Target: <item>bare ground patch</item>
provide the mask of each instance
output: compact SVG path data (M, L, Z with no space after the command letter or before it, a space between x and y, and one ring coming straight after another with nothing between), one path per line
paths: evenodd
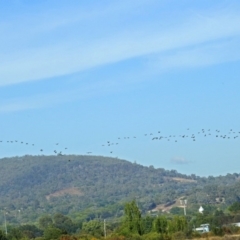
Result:
M180 204L180 200L184 198L184 196L181 197L177 199L176 199L170 203L161 204L156 206L155 208L150 211L153 212L160 212L158 211L164 212L168 212L174 207L178 207L183 208L183 205Z
M72 195L81 196L83 195L83 191L82 193L78 188L71 187L73 188L68 188L57 191L46 196L47 201L48 200L52 197L60 197L66 195Z
M198 181L191 179L176 177L167 177L164 179L171 180L184 183L195 183Z

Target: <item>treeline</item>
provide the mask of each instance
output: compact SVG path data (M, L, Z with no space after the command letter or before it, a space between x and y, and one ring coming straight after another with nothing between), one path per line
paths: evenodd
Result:
M0 178L0 209L6 209L9 213L9 221L17 223L18 219L23 223L30 221L35 221L38 217L46 212L53 215L56 212L60 212L65 215L74 216L76 212L82 212L87 209L96 211L110 206L119 205L123 202L128 201L138 196L138 201L144 211L150 210L158 204L168 202L189 190L196 183L181 183L171 180L172 177L189 178L188 176L179 173L173 170L168 171L161 168L155 169L153 166L147 167L114 158L110 158L98 156L83 156L66 155L62 156L29 156L1 159ZM78 189L78 194L68 192L59 196L57 193L70 188ZM114 216L120 212L117 206L114 211L108 211L108 215ZM13 216L21 209L21 213L17 218Z
M99 156L85 156L63 155L61 156L28 156L0 159L1 164L0 173L0 209L5 209L8 213L8 222L15 224L34 222L45 213L52 214L59 212L70 217L75 220L85 219L90 220L99 216L103 218L118 217L123 216L123 203L132 199L137 198L138 204L144 214L153 209L160 204L169 204L184 196L188 199L188 203L189 207L194 204L229 205L238 200L240 188L239 174L229 174L225 176L213 177L199 177L193 174L188 176L180 173L174 170L167 170L160 168L148 167L118 159ZM0 221L3 221L3 215L0 215Z
M53 216L47 215L41 216L35 224L14 225L10 225L3 223L2 229L0 232L0 240L28 240L32 239L43 240L75 240L80 239L91 240L96 239L123 240L131 239L142 240L159 240L189 239L198 237L221 236L228 234L236 234L240 233L239 228L231 224L234 222L240 221L240 202L235 203L228 208L228 212L224 212L220 210L201 214L189 215L186 216L172 215L171 214L154 216L142 214L135 200L125 204L123 217L119 219L110 219L106 220L98 218L87 221L74 221L69 217L59 213L54 214ZM209 223L211 232L200 235L198 232L194 231L195 228L207 223Z

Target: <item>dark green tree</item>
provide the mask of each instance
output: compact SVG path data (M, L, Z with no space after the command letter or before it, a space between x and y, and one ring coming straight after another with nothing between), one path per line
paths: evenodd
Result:
M235 213L236 213L240 212L240 202L236 202L234 203L229 207L229 211Z
M7 240L6 236L0 229L0 240Z
M18 228L14 228L16 227L10 229L8 234L7 239L14 240L19 240L24 236L20 229Z
M84 222L82 226L82 231L85 233L89 234L93 236L99 237L104 235L103 230L103 222L99 220L92 220L88 222Z
M142 223L144 234L150 233L152 231L153 221L154 223L154 218L150 216L145 216L147 217L142 218Z
M54 224L55 227L67 232L67 233L71 233L75 231L76 230L76 226L69 217L66 216L60 213L56 213L53 218Z
M184 232L186 231L188 226L187 221L187 219L183 216L175 216L171 221L169 226L169 230L171 233L178 232Z
M30 239L31 239L42 236L43 232L44 231L38 228L34 225L24 224L26 225L22 225L18 228L22 233L23 235Z
M132 233L142 235L143 233L143 227L142 222L141 213L137 205L135 200L132 201L126 204L124 210L124 225L129 233Z
M165 216L159 216L155 219L154 224L154 231L156 231L158 233L163 234L167 234L168 232L168 222Z
M60 229L53 227L49 226L51 227L49 227L44 230L44 234L43 235L45 240L52 240L59 239L62 234L64 234L64 232Z
M43 230L47 228L48 228L48 227L53 225L53 221L51 217L47 215L45 216L40 217L39 222L39 228Z

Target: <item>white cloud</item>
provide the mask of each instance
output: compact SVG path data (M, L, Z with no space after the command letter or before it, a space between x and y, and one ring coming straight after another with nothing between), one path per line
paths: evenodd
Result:
M171 163L176 164L186 164L191 163L189 161L182 157L174 157L171 159Z
M168 30L162 28L158 22L155 22L151 25L138 25L134 30L125 26L123 29L117 29L110 34L99 35L97 39L92 39L87 41L79 34L51 44L51 40L45 44L35 47L19 47L15 52L11 52L4 51L0 52L0 85L5 85L59 76L89 69L107 64L111 64L128 59L154 54L158 54L160 58L165 63L165 67L175 67L180 60L182 65L190 67L194 64L203 65L211 62L215 62L219 55L218 51L212 51L212 55L208 54L207 59L205 56L193 58L193 61L189 61L190 57L200 53L198 50L187 50L188 47L192 48L202 44L206 44L211 43L214 49L215 41L220 51L222 50L217 42L232 37L240 38L240 16L236 11L230 12L218 12L209 17L203 17L204 13L200 16L192 16L186 19L182 19ZM231 53L226 52L224 58L232 60ZM167 56L165 52L174 50L178 53ZM238 47L235 51L235 55L238 57ZM44 38L44 34L40 37Z
M15 98L6 99L0 103L0 113L8 113L28 110L35 109L43 108L55 106L57 104L76 101L76 100L83 99L85 100L93 97L97 97L106 94L110 94L115 93L122 90L127 84L128 86L136 82L135 77L137 75L122 73L124 74L118 74L114 79L110 78L105 78L104 80L97 82L93 82L89 84L84 83L77 87L73 88L52 91L49 93L35 94L30 96ZM137 81L141 81L145 77L143 73L142 76L137 77ZM73 79L74 82L74 76Z
M166 53L167 54L156 54L149 58L149 65L152 70L157 72L162 71L166 71L177 68L187 68L202 67L209 66L226 62L236 61L240 60L240 52L237 50L240 45L240 40L230 39L232 40L227 40L222 42L216 43L212 43L198 46L194 46L193 48L182 49Z

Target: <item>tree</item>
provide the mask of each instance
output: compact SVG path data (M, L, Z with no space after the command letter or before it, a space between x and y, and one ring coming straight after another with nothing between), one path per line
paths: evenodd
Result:
M68 233L74 232L75 229L76 231L76 226L69 217L66 216L60 213L56 213L53 218L54 221L54 225L55 227L67 232Z
M7 240L6 236L0 229L0 240Z
M38 228L34 225L31 225L27 224L25 225L21 225L19 228L19 229L23 234L25 236L30 239L31 239L42 236L43 232L43 231Z
M51 227L46 228L44 231L44 239L47 240L59 239L62 234L63 234L62 230L54 227L49 226Z
M135 200L125 204L124 213L125 218L124 221L124 225L129 232L129 233L133 233L141 235L143 234L143 229L142 222L141 213L137 205Z
M176 215L183 215L183 209L179 207L173 207L170 211L171 214Z
M155 219L154 224L154 230L158 233L163 234L167 234L168 232L168 222L165 216L159 216Z
M232 211L230 212L236 213L240 211L240 202L236 202L234 203L229 207L229 211Z
M15 240L19 240L23 237L23 233L21 232L19 228L11 228L8 234L7 238L10 239Z
M102 222L98 220L92 220L88 222L84 222L82 226L82 230L86 233L91 235L99 237L99 236L103 236L104 235L103 230L103 222Z
M185 217L181 216L175 216L171 222L169 228L171 232L171 233L178 232L185 232L187 229L187 219Z
M48 228L48 227L53 225L53 221L51 217L47 215L45 216L40 217L39 222L39 228L43 230L47 228Z
M143 228L144 234L150 233L152 230L152 229L154 218L150 216L147 216L143 218L142 221Z

